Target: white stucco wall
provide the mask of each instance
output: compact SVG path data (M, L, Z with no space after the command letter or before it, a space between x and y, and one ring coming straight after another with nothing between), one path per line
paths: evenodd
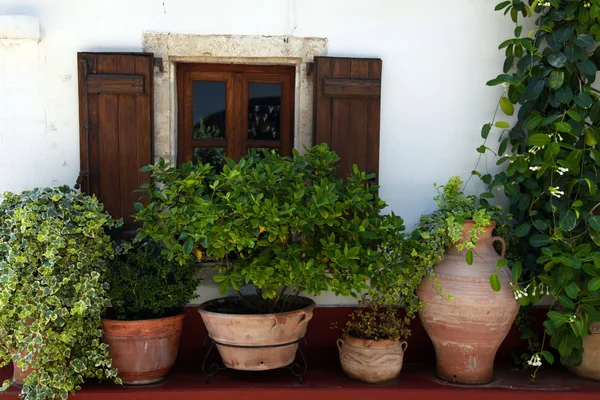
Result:
M500 73L503 57L496 45L511 35L514 24L493 9L497 0L439 0L417 1L393 0L163 0L139 0L0 0L0 16L24 15L31 17L20 25L7 17L0 18L0 176L0 191L19 191L37 186L74 184L79 168L76 52L81 51L142 51L142 33L147 31L198 34L287 35L328 38L328 56L378 57L383 59L381 126L380 193L394 211L404 217L408 227L412 226L421 214L432 210L433 182L444 183L452 174L468 177L476 161L481 126L491 119L502 88L486 88L485 82ZM319 300L322 304L341 303L343 299L324 297ZM36 18L41 31L39 42L34 34ZM496 165L492 160L487 163L492 169Z

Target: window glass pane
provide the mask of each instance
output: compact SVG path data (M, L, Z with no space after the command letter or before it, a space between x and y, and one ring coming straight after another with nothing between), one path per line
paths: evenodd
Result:
M193 149L193 162L196 163L199 161L203 164L208 163L215 167L216 171L218 172L222 171L222 169L225 163L225 149L223 148L197 147Z
M248 139L253 140L280 140L280 120L281 98L281 84L277 83L264 83L250 82L249 86Z
M193 81L193 139L221 139L225 138L226 130L226 82Z
M280 149L278 148L248 148L248 152L249 154L251 150L255 150L258 153L262 154L263 150L267 150L271 152L272 153L279 155L280 153Z

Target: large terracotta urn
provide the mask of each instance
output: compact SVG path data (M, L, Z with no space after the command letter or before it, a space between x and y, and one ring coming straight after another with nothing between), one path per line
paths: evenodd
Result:
M298 347L298 341L304 337L309 323L313 315L313 310L316 305L313 300L301 297L297 309L281 313L261 314L236 314L226 312L228 298L210 300L200 305L198 310L207 329L210 338L214 341L225 366L232 369L251 371L269 370L284 367L293 363Z
M510 285L511 275L507 266L496 270L496 263L505 254L505 244L503 239L491 236L496 222L492 221L478 240L473 251L473 265L466 264L466 251L461 252L455 247L448 250L443 260L435 266L435 276L425 279L416 292L425 305L424 309L420 311L420 318L435 347L437 366L437 375L447 381L465 384L485 384L493 381L493 366L496 353L500 345L510 330L519 308ZM497 292L491 288L490 277L495 271L498 275L501 283L501 290ZM469 239L468 232L473 229L474 221L467 221L463 229L463 238ZM498 240L502 245L502 254L498 255L492 244ZM448 299L447 295L453 295L453 300ZM436 279L440 286L436 288Z
M132 321L103 319L104 340L108 345L113 367L117 368L119 376L125 384L140 385L155 383L163 380L173 365L177 356L180 336L183 325L184 313L175 316L145 320L136 320Z
M577 367L568 366L568 369L573 373L579 376L600 381L600 323L595 323L590 325L591 334L587 336L583 339L583 345L584 351L582 357L582 363Z
M407 347L407 342L398 340L373 340L357 338L351 335L345 335L344 338L337 341L342 368L346 375L353 379L368 383L383 383L391 381L398 377L402 369L404 353Z

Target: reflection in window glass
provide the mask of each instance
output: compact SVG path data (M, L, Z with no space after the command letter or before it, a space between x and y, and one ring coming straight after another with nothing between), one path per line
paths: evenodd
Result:
M226 82L193 81L193 132L192 137L194 140L203 139L221 139L225 138L226 128Z
M195 163L200 162L204 164L207 163L211 164L217 172L221 172L225 163L225 148L197 147L193 149L193 162Z
M248 154L249 153L253 150L260 154L265 150L269 151L274 154L280 155L280 149L278 148L249 148L248 150Z
M248 117L248 139L253 140L280 140L280 121L281 99L281 84L277 83L262 83L250 82L248 88L249 92Z

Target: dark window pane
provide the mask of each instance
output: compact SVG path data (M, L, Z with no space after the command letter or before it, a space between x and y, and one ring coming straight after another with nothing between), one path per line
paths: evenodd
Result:
M193 139L225 139L226 127L226 82L193 81Z
M199 161L204 164L208 163L215 167L218 172L222 171L222 169L225 163L225 150L226 149L222 148L197 147L193 149L193 162L195 163Z
M248 139L255 140L280 140L280 120L281 98L281 84L277 83L259 83L253 82L249 84L249 104Z

